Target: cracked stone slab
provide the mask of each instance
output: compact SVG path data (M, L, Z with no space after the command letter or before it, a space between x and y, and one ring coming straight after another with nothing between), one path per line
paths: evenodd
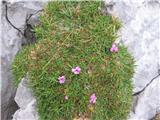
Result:
M160 14L158 14L160 10L160 1L158 0L133 0L135 1L129 0L105 0L106 6L103 11L104 12L108 14L110 14L117 17L123 22L123 26L119 31L119 37L117 41L118 42L127 46L128 50L134 57L136 63L135 64L135 73L133 79L134 89L134 93L138 92L144 88L148 83L150 83L153 78L158 75L158 69L160 69L160 36L159 38L160 33L159 26ZM159 107L160 109L160 103L159 105L160 99L160 85L159 80L160 78L156 78L144 91L144 92L139 95L134 97L133 101L133 105L130 118L132 120L148 120L152 118L158 113L160 112Z
M123 27L120 29L119 33L119 37L118 41L128 47L128 51L133 55L136 62L136 68L133 80L134 86L134 92L137 92L143 88L146 84L150 82L151 79L155 77L158 73L158 69L160 69L160 49L159 44L160 36L159 38L160 33L159 29L156 28L159 26L159 22L160 14L158 14L160 9L160 1L156 0L134 0L136 1L128 0L105 0L106 4L113 4L112 8L109 9L105 8L108 13L118 17L123 23Z
M160 113L160 93L159 95L160 91L160 77L156 78L144 92L139 97L137 104L136 104L134 112L131 113L130 118L129 120L149 120L153 118L157 113Z
M2 30L1 29L2 40L0 45L1 51L2 51L0 56L1 60L1 68L2 68L0 72L2 76L1 83L2 83L1 90L1 96L3 96L1 99L1 108L3 112L2 111L1 118L3 120L7 120L11 118L11 116L16 109L17 109L17 105L15 103L14 98L16 90L16 89L13 84L13 77L11 71L11 63L15 56L17 52L21 49L22 41L26 40L25 39L17 30L10 25L6 19L6 17L5 4L1 4L1 9L2 13L1 16L1 20L2 22L0 23L2 27L1 26ZM39 10L44 8L44 2L36 1L38 2L31 1L33 2L19 2L7 3L8 7L8 17L11 22L18 28L23 31L25 29L26 19L29 14L32 14Z

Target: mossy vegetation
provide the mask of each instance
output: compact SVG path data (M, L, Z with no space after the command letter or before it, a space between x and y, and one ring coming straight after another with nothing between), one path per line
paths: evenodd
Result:
M126 119L130 110L132 95L132 84L131 80L133 73L134 63L133 59L124 46L118 46L118 52L113 52L109 51L117 36L116 32L121 26L118 20L110 16L103 15L99 9L103 4L100 2L59 2L50 2L40 17L41 24L34 29L37 37L37 42L32 45L24 47L17 55L13 63L12 67L15 78L15 83L18 84L22 78L28 73L31 87L37 100L37 107L41 120L72 120L76 118L84 116L93 120L121 120ZM80 74L74 74L71 69L77 66L81 68ZM97 98L95 103L90 103L90 97L94 92ZM61 85L57 79L61 76L65 76L65 82Z

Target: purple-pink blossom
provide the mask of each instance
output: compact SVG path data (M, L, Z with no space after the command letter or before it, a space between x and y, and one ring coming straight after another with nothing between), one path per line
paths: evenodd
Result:
M58 79L60 84L63 84L65 81L65 76L60 76Z
M92 103L96 103L96 100L97 98L94 92L90 97L90 98L89 102Z
M81 70L82 69L78 66L74 68L72 68L72 72L75 74L80 74Z
M64 100L68 100L68 96L63 97L66 99Z
M115 43L113 43L111 48L110 49L111 52L118 52L118 48Z

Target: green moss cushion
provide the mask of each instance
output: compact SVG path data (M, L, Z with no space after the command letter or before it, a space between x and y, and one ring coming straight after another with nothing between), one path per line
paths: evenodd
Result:
M12 65L15 81L18 84L22 77L23 77L28 73L31 87L37 100L37 107L39 114L41 120L73 120L74 118L85 117L94 120L122 120L127 118L131 106L132 92L132 84L131 79L133 74L134 62L130 54L129 54L124 46L120 46L114 43L114 42L117 37L116 31L120 28L120 23L115 18L108 16L102 14L99 9L103 4L100 2L49 2L40 18L41 24L34 29L37 37L37 43L23 48L21 52L18 53Z

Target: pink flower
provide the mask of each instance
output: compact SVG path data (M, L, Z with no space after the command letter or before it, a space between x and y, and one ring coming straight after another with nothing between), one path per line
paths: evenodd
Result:
M97 98L94 92L90 97L90 98L89 102L92 103L96 103L96 100Z
M68 100L68 96L63 97L66 99L64 100Z
M80 74L81 68L78 66L74 68L72 68L72 72L75 74Z
M118 52L118 48L115 43L113 43L111 48L110 49L111 52Z
M60 76L58 79L60 84L63 84L65 81L65 76Z

